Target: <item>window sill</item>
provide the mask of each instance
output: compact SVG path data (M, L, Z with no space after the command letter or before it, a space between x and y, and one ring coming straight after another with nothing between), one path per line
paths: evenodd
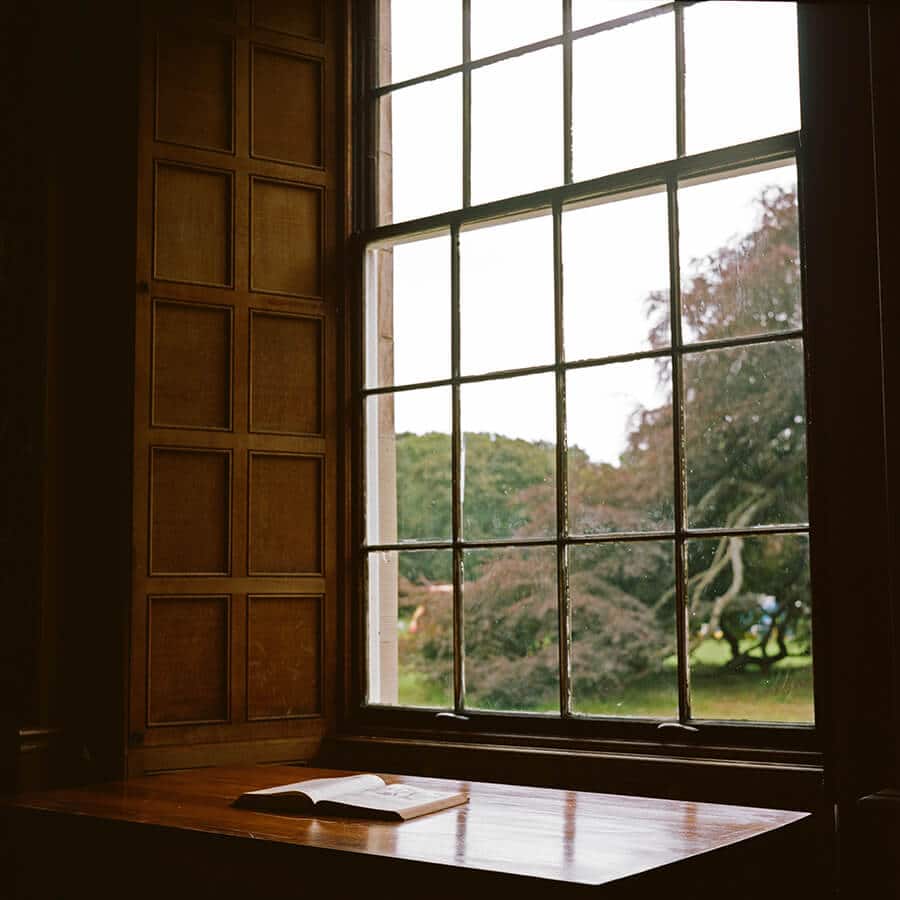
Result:
M521 736L483 733L478 735L421 733L382 730L378 733L344 733L326 739L317 764L379 771L602 792L814 811L824 809L826 800L822 754L799 751L764 751L722 746L696 746L574 739L524 740Z

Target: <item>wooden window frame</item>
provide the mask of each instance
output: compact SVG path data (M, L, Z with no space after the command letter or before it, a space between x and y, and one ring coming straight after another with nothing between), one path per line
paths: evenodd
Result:
M873 418L868 428L855 400L864 392L866 413L877 414L881 403L881 359L850 347L829 324L842 290L853 286L858 299L846 316L848 326L871 332L879 323L872 159L864 136L870 124L866 9L800 3L798 13L803 132L674 160L629 174L629 187L641 177L684 177L692 165L730 169L742 162L796 155L803 200L802 220L809 439L809 490L812 569L816 726L704 722L699 732L662 733L656 723L639 720L553 718L525 714L465 712L466 719L413 709L365 706L365 592L362 578L364 450L359 398L362 383L364 252L374 233L365 223L375 222L374 197L364 186L376 184L377 160L366 137L371 131L366 73L374 73L374 2L352 10L348 126L354 152L348 170L348 325L345 346L344 410L351 410L345 436L343 558L347 563L343 586L343 685L337 744L399 766L414 752L424 760L445 760L444 747L472 760L511 750L524 754L521 771L539 777L541 753L585 754L609 760L623 756L629 767L655 761L670 765L727 760L813 779L820 788L828 760L870 735L841 735L848 723L887 713L879 700L853 695L859 678L850 671L864 651L856 647L845 660L834 655L840 629L835 612L840 589L851 589L862 605L862 620L875 623L883 611L887 563L854 578L846 561L862 551L868 538L879 548L887 546L886 507L880 502L886 483L882 422ZM570 187L571 157L566 152L566 185L517 199L521 206L556 206L576 196L618 191L626 187L616 174ZM376 229L380 238L460 224L475 216L465 207L458 212ZM862 512L870 515L871 527L843 532L834 523ZM820 190L848 169L855 173L855 190ZM513 211L505 200L478 206L478 217L489 218ZM835 437L835 426L846 419L864 423L862 435ZM848 457L861 463L854 488L839 482ZM484 64L566 40L556 38L479 61ZM832 129L848 129L860 137L836 148ZM465 59L462 65L436 74L466 73L471 63ZM835 353L852 367L824 365ZM643 12L618 20L619 25L658 13ZM605 23L575 33L580 36L613 27ZM464 136L464 160L468 155L468 134ZM679 128L678 147L683 148L683 128Z

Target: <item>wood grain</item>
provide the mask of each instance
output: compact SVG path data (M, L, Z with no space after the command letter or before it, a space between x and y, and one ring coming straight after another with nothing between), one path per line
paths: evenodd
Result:
M227 286L232 283L231 227L232 211L232 183L228 173L170 164L159 164L157 168L155 222L155 274L158 279L205 285Z
M322 570L322 461L320 457L289 454L276 454L251 452L250 457L250 505L248 544L248 573L253 574L319 574Z
M132 774L187 765L309 760L336 714L337 564L337 341L342 270L339 231L344 152L339 89L346 46L337 40L346 12L339 4L288 2L141 0L139 14L136 251L134 282L132 532L124 542L133 549L127 662L129 685L127 743L127 771ZM229 596L226 642L230 662L224 686L219 643L214 652L201 617L185 615L182 654L160 655L160 638L151 636L147 597ZM297 605L283 604L276 622L249 615L258 596L316 597L317 622L298 621ZM179 679L192 670L190 637L213 668L215 684L187 679L183 709L178 708ZM291 648L289 637L300 632L301 646ZM261 646L254 653L248 644L254 633Z
M259 27L286 34L317 39L322 37L323 27L322 0L253 0L252 9L253 25Z
M322 61L261 47L252 47L252 135L254 156L305 166L320 167L323 159L322 91Z
M229 308L155 300L153 307L153 383L152 388L153 424L161 426L228 429L231 419L231 390L232 314Z
M180 31L166 31L159 34L157 40L157 111L156 131L158 140L229 152L233 147L233 47L231 42L196 34L190 35Z
M321 319L273 314L253 310L250 317L251 365L250 431L289 434L321 434L323 425L322 406L322 366L323 324Z
M321 714L321 596L248 596L247 609L247 701L248 719L284 719Z
M149 652L148 724L225 721L228 717L228 678L229 598L201 596L162 596L148 598L149 632L150 637Z
M9 802L14 810L46 811L119 823L142 823L144 827L130 829L130 842L138 843L153 836L149 825L177 833L187 861L171 887L185 885L198 858L189 849L201 846L204 835L236 840L217 842L222 872L229 856L283 846L285 887L307 890L346 887L353 873L365 874L370 863L381 864L395 896L448 896L449 886L504 886L555 897L591 888L600 897L645 896L663 874L672 892L685 885L678 872L690 872L691 897L746 897L753 861L765 873L762 854L769 852L769 863L782 860L775 848L796 853L793 865L800 871L806 863L802 855L805 813L403 776L385 776L387 780L443 790L466 790L469 804L402 823L382 823L327 817L276 815L233 809L230 804L243 791L312 778L348 774L342 771L289 767L211 769L138 778L126 782L22 796ZM243 872L247 884L268 884L276 871L273 854L270 865ZM715 874L719 857L734 867L726 883L710 884L696 870ZM780 888L791 878L775 869L768 897L786 897ZM733 849L753 850L744 873ZM468 881L453 881L460 873L472 876Z

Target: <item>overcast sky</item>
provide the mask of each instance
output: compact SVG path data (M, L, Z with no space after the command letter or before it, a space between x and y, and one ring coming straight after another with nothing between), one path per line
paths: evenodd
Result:
M799 128L795 3L706 2L685 10L686 140L689 154ZM564 331L567 360L638 351L648 346L647 294L668 288L666 197L660 192L563 212ZM674 16L668 14L576 41L573 46L573 168L577 181L674 157ZM461 235L461 367L464 375L554 362L552 240L550 215L466 230ZM562 54L556 46L472 72L472 199L475 204L562 183ZM457 75L396 92L392 101L395 222L461 206L461 77ZM450 375L450 245L448 234L396 246L394 253L395 384L444 378ZM569 374L567 407L569 444L583 447L593 460L618 463L635 409L666 403L669 385L659 385L656 364L644 361ZM767 186L795 187L795 167L784 166L680 190L681 272L689 277L693 263L756 227L758 196ZM555 440L553 374L462 387L462 424L465 431L488 431L529 440ZM460 62L461 0L392 0L393 79L398 81ZM561 33L561 3L555 0L472 0L473 59ZM397 432L450 431L450 389L398 394L395 412ZM575 28L657 4L627 0L572 0Z

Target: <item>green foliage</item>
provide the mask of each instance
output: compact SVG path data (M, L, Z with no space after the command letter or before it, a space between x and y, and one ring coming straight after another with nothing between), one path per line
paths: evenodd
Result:
M802 347L797 339L688 354L683 359L688 524L697 527L735 527L806 521L805 413ZM653 684L644 704L628 705L631 714L670 715L671 699L664 689L675 649L674 549L668 540L575 546L569 549L569 587L572 600L573 689L581 709L618 709L615 698ZM810 623L807 540L797 535L690 540L687 557L687 597L692 653L711 644L728 647L717 665L701 663L699 684L737 684L752 669L767 683L769 672L784 659L809 657ZM558 709L558 626L555 549L524 548L467 555L464 593L467 697L472 706L506 709ZM682 298L685 333L694 341L748 336L800 326L798 244L795 194L773 188L760 196L758 225L749 234L691 266ZM655 409L636 409L628 445L617 466L592 463L580 448L569 449L570 512L599 532L671 528L673 505L671 472L673 410L670 402ZM553 446L485 434L465 434L464 532L468 538L539 534L555 516ZM447 685L452 671L451 607L434 601L427 585L451 581L449 555L406 553L401 562L401 604L419 610L415 631L404 635L402 667L422 683ZM450 530L449 435L401 435L397 438L398 509L402 534L447 538ZM645 301L654 345L668 344L667 294L660 291ZM669 381L669 360L660 361L660 376ZM644 709L652 695L660 705Z

